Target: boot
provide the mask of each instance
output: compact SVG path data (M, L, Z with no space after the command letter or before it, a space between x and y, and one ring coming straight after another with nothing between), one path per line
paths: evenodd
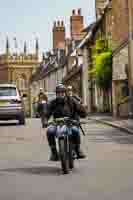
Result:
M59 161L59 156L57 150L55 146L53 148L51 145L50 149L51 147L51 152L50 161Z
M49 160L52 161L58 161L59 160L58 151L57 153L56 143L55 136L53 135L49 135L47 134L48 143L50 147L51 151L51 155Z
M77 159L84 159L86 157L82 150L80 149L80 145L76 145L75 147L75 151L77 156Z
M86 157L84 153L81 151L80 147L81 139L80 135L75 135L77 136L73 136L72 139L74 145L74 149L77 157L77 159L82 159Z

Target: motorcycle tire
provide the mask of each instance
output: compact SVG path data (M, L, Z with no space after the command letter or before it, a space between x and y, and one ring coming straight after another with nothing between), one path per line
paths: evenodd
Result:
M73 149L73 145L71 141L69 141L69 154L68 152L69 160L69 168L72 169L74 168L74 162Z
M59 153L61 164L62 169L63 173L64 174L68 174L69 172L69 163L68 148L68 139L66 136L65 138L59 139Z

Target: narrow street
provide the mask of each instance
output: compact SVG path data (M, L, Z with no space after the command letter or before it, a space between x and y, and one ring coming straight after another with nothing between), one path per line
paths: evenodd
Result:
M62 175L60 169L60 164L58 163L48 161L49 150L46 139L45 134L41 128L40 121L36 118L31 120L27 120L27 124L25 127L17 126L14 124L6 124L0 123L0 199L4 200L47 200L56 199L61 200L65 199L74 200L86 200L90 199L107 200L127 200L132 199L133 193L133 177L132 173L133 165L133 136L126 133L121 132L114 128L99 124L97 124L93 121L88 121L88 123L83 125L86 135L84 138L82 136L83 148L87 155L86 160L75 161L75 169L68 175Z

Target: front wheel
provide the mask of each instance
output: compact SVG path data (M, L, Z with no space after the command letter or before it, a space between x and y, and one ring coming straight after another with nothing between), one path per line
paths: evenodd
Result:
M68 139L66 136L65 138L59 139L59 155L60 157L62 170L64 174L68 174L69 172L69 164L68 149Z
M69 141L69 155L68 153L69 157L69 168L72 169L74 168L74 160L73 149L73 145L70 139Z

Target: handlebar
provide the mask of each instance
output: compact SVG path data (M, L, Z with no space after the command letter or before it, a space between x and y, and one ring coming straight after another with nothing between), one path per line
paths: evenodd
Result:
M52 119L54 120L47 124L51 125L49 124L53 124L57 125L58 123L62 124L60 123L66 123L68 125L74 125L78 126L81 130L84 136L85 136L84 130L83 129L79 121L72 119L69 117L63 117L65 118L60 118Z
M70 124L77 125L78 127L79 123L77 120L72 119L69 117L64 117L62 118L58 118L52 119L54 120L48 123L49 124L53 124L56 123L54 124L63 123Z

